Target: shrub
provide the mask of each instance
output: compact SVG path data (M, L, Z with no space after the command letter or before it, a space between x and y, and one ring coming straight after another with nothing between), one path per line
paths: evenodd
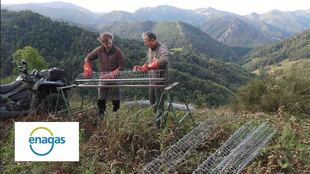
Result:
M254 81L247 85L242 87L237 91L237 95L233 100L232 105L235 110L245 110L253 112L261 111L266 112L273 112L282 110L292 114L310 114L310 80L306 78L298 76L295 74L291 74L287 76L277 77L269 77L263 80L258 80Z

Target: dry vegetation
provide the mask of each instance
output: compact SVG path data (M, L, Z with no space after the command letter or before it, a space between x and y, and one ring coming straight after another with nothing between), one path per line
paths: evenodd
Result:
M153 117L150 109L128 108L123 108L117 113L109 113L106 119L99 119L94 111L89 112L73 116L71 120L68 116L35 116L21 117L12 119L2 120L1 137L1 166L4 173L96 173L135 173L154 157L160 155L161 151L176 141L192 128L190 120L176 128L170 119L166 128L161 130L157 129L153 123ZM213 110L201 109L195 112L195 120L199 122L212 117L218 120L218 125L213 134L208 141L193 152L175 171L171 171L171 173L189 173L193 170L232 135L235 130L247 121L252 120L257 123L267 121L273 125L277 132L267 147L263 149L259 156L245 169L243 173L310 173L310 119L291 115L281 111L272 114L258 113L234 113L229 109L221 109ZM78 121L80 124L80 162L14 162L14 121Z

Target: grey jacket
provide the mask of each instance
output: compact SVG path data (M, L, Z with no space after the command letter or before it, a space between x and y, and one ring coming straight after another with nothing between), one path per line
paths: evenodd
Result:
M168 70L169 58L169 51L167 47L168 46L166 46L160 42L157 41L158 44L156 48L153 50L150 48L148 48L147 55L147 63L149 64L154 61L153 58L157 58L155 59L158 60L160 65L159 68L160 69Z
M164 76L166 77L166 81L168 81L169 76L168 72L169 62L169 52L168 47L161 43L162 42L157 41L158 44L155 49L148 48L147 55L147 62L145 62L149 64L155 60L155 59L159 61L159 68L160 70L164 70L164 74L161 74L161 77Z

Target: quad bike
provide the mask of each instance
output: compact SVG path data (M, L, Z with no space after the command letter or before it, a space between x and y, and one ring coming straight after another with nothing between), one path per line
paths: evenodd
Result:
M62 97L58 96L57 86L58 87L68 86L68 83L65 78L65 74L64 70L55 67L50 69L46 69L39 72L38 70L34 69L30 74L28 73L27 62L22 60L18 66L18 70L20 74L14 82L8 84L0 85L0 118L3 118L20 115L37 114L47 114L62 110L65 106L65 101Z

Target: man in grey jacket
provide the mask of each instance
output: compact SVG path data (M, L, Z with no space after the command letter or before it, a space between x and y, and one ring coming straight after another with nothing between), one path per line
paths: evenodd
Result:
M147 59L146 63L142 66L136 66L135 65L134 70L145 72L147 72L151 70L163 70L167 80L168 78L168 66L169 52L167 46L158 41L156 35L152 32L149 31L144 33L143 32L142 36L144 43L148 48L147 53ZM159 104L159 100L163 89L161 88L149 88L149 99L151 104L154 105L154 111L156 114L156 123L157 127L160 127L160 117L161 117L164 110L164 100L162 100ZM159 110L157 112L157 106L159 106Z

